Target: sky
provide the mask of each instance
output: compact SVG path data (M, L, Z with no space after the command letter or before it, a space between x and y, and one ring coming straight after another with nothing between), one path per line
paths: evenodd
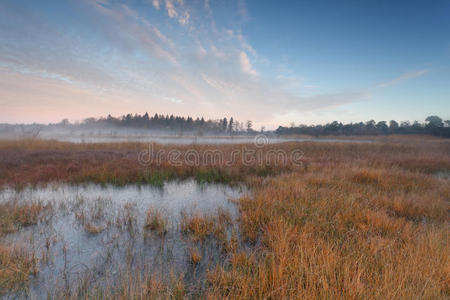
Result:
M291 124L321 124L337 120L345 123L372 120L417 120L421 122L429 115L438 115L444 119L450 119L450 0L400 1L381 0L349 1L183 0L70 0L64 1L0 0L0 123L49 123L68 118L72 121L109 115L118 116L129 113L170 114L216 119L230 116L242 121L252 120L255 126L264 126L269 129Z

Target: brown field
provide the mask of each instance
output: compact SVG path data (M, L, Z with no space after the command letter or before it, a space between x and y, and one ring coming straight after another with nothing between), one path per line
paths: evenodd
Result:
M450 140L412 136L396 136L387 138L376 138L374 143L317 143L309 142L268 145L261 148L251 145L192 145L178 146L153 144L153 151L177 149L183 154L192 149L200 153L219 149L229 159L235 149L244 147L265 152L279 148L287 152L299 148L304 154L300 165L281 165L275 161L264 164L257 162L250 167L238 159L231 164L221 161L200 161L194 166L170 164L167 159L144 166L138 161L139 153L149 146L137 143L75 144L52 141L29 140L0 142L0 186L19 188L52 182L113 184L120 185L131 183L162 185L165 181L193 178L199 182L244 183L251 192L238 199L239 217L234 221L226 212L220 211L213 215L187 214L182 217L181 232L191 240L189 258L194 268L203 259L201 245L205 239L216 239L223 254L221 263L208 269L199 289L193 289L175 274L170 282L163 282L151 276L138 276L136 270L123 270L121 285L96 288L79 288L78 294L55 294L65 298L91 298L144 299L148 298L277 299L450 299L450 179ZM5 293L25 284L31 275L39 271L35 266L40 253L28 253L17 245L7 245L0 241L0 292ZM0 203L0 237L36 223L51 208L38 204ZM168 228L163 216L158 211L148 210L146 229L163 236ZM83 216L86 231L94 234L104 229ZM234 224L238 230L230 229Z

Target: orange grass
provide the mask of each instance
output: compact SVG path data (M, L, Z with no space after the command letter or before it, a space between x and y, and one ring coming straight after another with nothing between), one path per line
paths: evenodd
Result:
M292 174L276 177L257 189L253 198L245 197L241 199L241 229L245 239L251 242L262 241L262 245L253 253L236 252L232 254L229 265L225 267L218 267L208 275L211 285L210 298L225 297L233 299L299 299L303 298L312 299L398 299L429 298L442 299L450 297L450 248L448 236L450 185L445 181L436 179L428 175L393 169L395 170L356 168L322 168L303 174Z
M19 288L25 284L28 281L30 274L35 274L37 271L37 267L36 260L33 254L21 247L6 245L0 245L0 294Z
M198 248L194 247L190 247L189 250L190 262L194 265L196 265L200 263L202 259L202 256Z
M200 214L195 212L190 214L183 212L181 216L181 225L180 223L181 232L185 234L190 236L192 240L197 241L203 242L207 237L213 237L217 240L221 242L225 247L228 242L227 239L227 228L232 225L232 219L230 213L226 211L222 208L218 208L216 213L205 215Z
M204 241L206 237L211 235L214 231L214 219L210 216L202 216L198 214L189 215L184 213L182 215L181 226L181 230L183 233L191 235L194 240Z
M145 229L146 229L154 231L160 235L165 235L167 232L167 223L160 212L154 209L151 208L147 210L147 214L146 218Z
M182 156L193 149L199 153L200 159L197 166L190 166L185 163L172 166L164 156L159 163L153 162L146 166L140 164L138 159L140 151L148 151L149 144L129 143L91 144L79 144L51 141L0 141L0 185L21 186L28 184L46 183L50 181L110 183L114 184L141 183L162 184L165 180L192 177L200 181L219 182L235 182L246 181L249 177L275 175L285 172L300 171L313 167L321 168L325 166L335 167L339 165L345 168L353 166L396 168L429 173L450 170L450 141L441 139L430 139L425 143L414 140L410 141L380 142L368 144L336 143L315 143L311 142L268 145L261 149L251 145L166 145L152 144L154 154L163 150L166 154L171 150L178 150ZM265 153L271 150L282 150L288 153L298 148L305 154L302 166L285 165L272 161L267 165L259 163L248 166L240 159L231 160L234 151L239 150L242 154L244 148L248 150L256 150ZM220 150L224 155L225 161L205 159L204 152Z
M18 230L22 227L33 225L38 223L39 218L44 210L49 209L49 206L44 205L38 202L36 203L17 203L10 201L11 202L0 203L0 236L9 233L14 232Z

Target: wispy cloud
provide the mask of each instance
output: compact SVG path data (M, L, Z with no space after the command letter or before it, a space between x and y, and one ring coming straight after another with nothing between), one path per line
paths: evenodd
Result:
M50 109L55 113L52 121L65 117L82 118L91 114L98 116L113 113L141 112L145 111L187 114L197 116L202 115L213 118L225 115L234 116L240 119L257 119L260 123L269 122L278 116L288 113L309 111L337 106L366 99L367 92L351 91L306 96L299 92L292 91L282 77L260 71L257 63L261 58L242 33L241 28L216 27L212 12L212 4L207 1L195 10L182 1L162 0L149 0L146 8L160 14L161 18L149 18L142 9L113 1L85 1L78 3L79 13L85 14L82 22L75 18L77 32L57 31L46 19L26 18L24 10L8 11L11 24L23 31L14 35L7 35L7 30L0 28L0 34L6 33L0 53L0 65L4 66L0 78L5 86L11 83L8 78L16 78L15 89L8 89L8 94L3 90L0 96L6 107L17 116L33 101L37 115ZM86 109L74 109L77 98ZM170 19L175 19L174 28L164 26ZM69 111L65 108L65 101L69 101L73 109ZM18 37L29 36L25 41ZM296 84L290 80L289 86Z
M247 22L249 18L248 13L248 12L245 0L238 0L237 4L238 6L238 11L242 21L245 22Z
M253 68L247 55L246 52L242 51L240 53L240 63L242 72L252 76L257 76L258 74Z
M383 82L376 86L381 88L390 86L395 85L404 81L419 77L426 75L430 71L427 69L423 69L421 70L417 70L408 72L401 75L391 80Z
M161 8L160 7L160 3L159 0L152 0L152 5L157 9Z
M173 18L177 16L178 15L175 9L173 2L170 0L165 0L165 4L167 12L170 18Z
M121 43L125 42L134 48L141 48L146 52L156 57L165 59L175 64L177 54L173 47L173 42L164 35L162 34L160 30L137 12L125 4L117 5L109 5L107 6L96 3L94 6L95 9L106 17L105 20L107 27L102 27L106 29L110 35L111 31L115 33L117 37L113 37L115 40L120 39Z
M180 0L175 1L171 0L152 0L152 6L158 10L159 10L161 5L163 4L162 2L164 1L165 8L169 17L177 19L180 24L185 25L189 23L190 15L185 5L184 6L184 1Z

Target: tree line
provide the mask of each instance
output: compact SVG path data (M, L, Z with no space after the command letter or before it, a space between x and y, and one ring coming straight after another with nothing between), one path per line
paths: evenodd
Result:
M232 117L228 119L225 117L220 119L212 120L210 119L206 120L202 117L193 118L189 116L188 117L180 116L156 114L150 117L147 112L144 114L127 114L120 117L114 117L110 115L106 117L94 118L87 118L79 125L89 127L99 127L108 126L156 130L177 132L181 134L184 132L195 132L199 134L205 133L224 134L236 134L244 131L244 123L236 120ZM58 125L71 125L67 119L63 119Z
M251 134L256 134L260 132L266 132L263 126L260 131L253 130L253 121L240 122L232 118L210 119L186 117L182 116L155 114L151 116L147 113L142 115L138 114L128 114L118 117L111 116L96 118L87 118L80 124L72 124L66 119L55 125L76 125L90 127L118 127L168 131L175 132L182 135L185 131L200 135L205 134L223 134L228 135ZM352 135L356 136L369 135L403 134L426 134L446 137L450 137L450 120L444 120L438 116L428 116L423 123L416 121L412 122L406 121L398 122L394 120L388 121L377 121L372 120L365 122L360 122L343 124L342 122L335 121L322 125L298 125L292 124L288 127L284 126L280 126L274 131L266 131L279 135L290 135L301 134L313 136L330 135Z
M336 121L322 125L300 125L298 126L292 125L288 127L279 126L275 131L276 134L283 135L303 134L315 136L326 135L374 135L397 134L426 134L446 137L450 137L450 120L443 121L439 116L430 116L426 118L424 123L404 121L399 123L394 120L388 122L384 121L377 122L373 120L365 122L343 124L343 123Z

